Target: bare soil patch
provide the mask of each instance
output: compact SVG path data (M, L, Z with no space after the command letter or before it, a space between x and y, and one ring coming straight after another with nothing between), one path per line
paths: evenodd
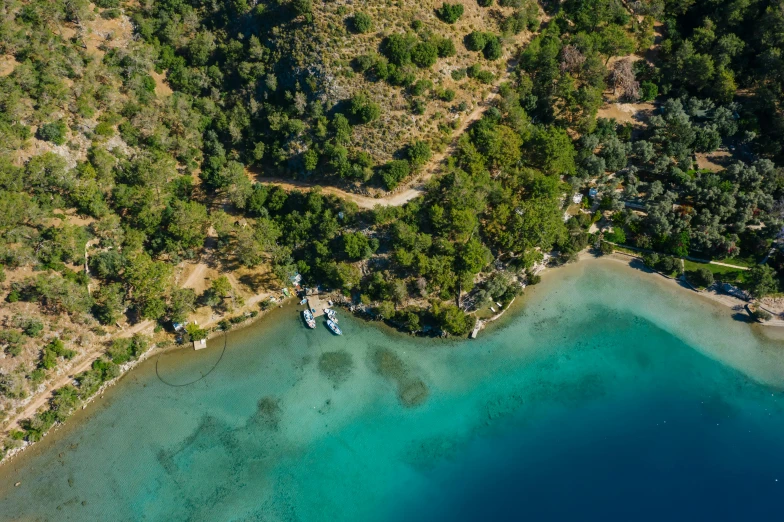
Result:
M156 84L155 89L156 94L160 97L170 96L173 92L169 85L166 82L164 74L160 74L153 70L148 74L154 79Z
M613 118L619 123L630 123L635 126L642 126L647 119L652 115L656 108L654 104L648 102L642 103L623 103L612 101L611 97L606 97L606 102L597 112L597 118Z
M732 155L729 151L723 150L719 150L709 153L696 153L696 162L699 169L708 170L712 172L718 172L723 170L732 162Z
M15 68L18 63L13 56L9 55L0 55L0 77L8 76L13 72Z

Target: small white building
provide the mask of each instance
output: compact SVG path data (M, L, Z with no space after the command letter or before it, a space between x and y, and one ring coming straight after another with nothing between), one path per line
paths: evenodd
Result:
M578 204L579 204L582 202L583 198L583 194L579 193L575 193L572 199L573 203Z
M198 350L203 349L207 347L206 343L206 339L202 339L200 340L194 340L193 343L194 350Z

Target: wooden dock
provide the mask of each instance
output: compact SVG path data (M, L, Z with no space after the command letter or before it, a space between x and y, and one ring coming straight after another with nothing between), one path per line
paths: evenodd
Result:
M477 336L483 325L483 324L482 320L477 320L474 328L470 335L470 338L475 339Z
M319 294L307 295L307 300L308 306L311 310L313 314L314 318L319 317L325 314L324 309L328 307L327 301L322 299Z

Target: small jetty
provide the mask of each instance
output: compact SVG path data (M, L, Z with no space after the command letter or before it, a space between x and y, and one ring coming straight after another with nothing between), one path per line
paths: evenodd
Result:
M318 294L307 295L307 301L308 307L315 318L325 315L325 310L328 306L327 301L321 299Z
M481 320L477 320L474 328L470 335L470 339L475 339L483 326L483 321Z

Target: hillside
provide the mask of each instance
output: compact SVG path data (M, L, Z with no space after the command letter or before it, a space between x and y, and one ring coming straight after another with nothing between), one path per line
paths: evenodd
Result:
M0 6L0 145L0 406L9 449L34 441L155 345L174 343L173 323L191 322L181 342L198 339L263 312L298 273L306 285L332 289L363 315L418 335L465 336L500 303L504 309L545 264L567 263L591 245L606 253L616 244L645 251L647 264L662 273L679 275L679 257L716 260L684 274L697 288L718 280L739 286L756 298L777 294L784 261L779 241L784 195L782 156L784 15L766 0L710 3L599 0L532 3L524 0L437 2L250 2L78 0L9 0ZM725 270L728 265L748 267L741 273Z
M391 174L384 167L394 159L406 159L412 146L418 146L420 156L443 151L457 131L464 130L466 117L476 118L478 104L509 77L510 61L538 27L543 14L533 0L503 0L503 6L482 7L473 0L462 0L452 4L428 2L365 3L356 5L302 1L289 3L263 2L242 7L226 5L215 12L186 4L153 4L135 15L142 36L162 52L158 63L175 89L201 97L211 91L210 97L221 108L223 120L215 131L229 154L234 154L259 177L318 178L366 192L370 188L392 189L419 169ZM198 26L184 22L192 15L198 16ZM442 14L445 5L450 15Z

